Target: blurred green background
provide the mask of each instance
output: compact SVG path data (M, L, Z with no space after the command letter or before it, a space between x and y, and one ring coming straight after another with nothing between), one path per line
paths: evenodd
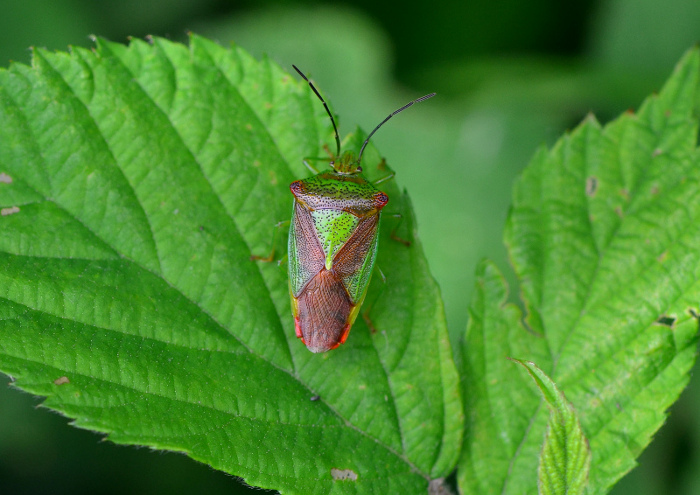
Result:
M358 123L367 131L398 106L432 90L439 96L393 120L373 139L413 198L424 248L443 293L453 343L465 329L475 263L485 255L510 271L501 238L513 180L539 145L549 144L592 111L603 123L639 103L662 84L683 52L700 39L700 2L694 0L584 0L576 2L553 0L436 0L432 2L382 2L359 0L337 3L317 1L131 0L116 2L81 0L4 0L0 17L0 67L12 61L29 63L29 45L64 51L68 45L91 46L88 35L95 34L122 42L151 34L185 42L190 30L227 44L234 41L257 56L267 55L289 70L293 62L314 79L340 118L341 134L350 132ZM67 493L242 493L249 492L237 480L178 455L109 444L95 434L67 427L67 419L37 407L39 400L0 385L0 494ZM640 465L615 488L614 494L700 494L700 386L695 379L672 410L671 418L639 461Z

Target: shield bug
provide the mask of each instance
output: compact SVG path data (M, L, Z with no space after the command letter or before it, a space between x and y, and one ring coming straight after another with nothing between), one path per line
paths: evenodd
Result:
M376 257L381 211L390 199L362 175L361 162L363 152L373 134L392 117L416 103L423 101L435 95L430 94L410 102L392 113L371 131L357 155L351 151L340 152L340 139L334 118L322 96L308 79L297 67L293 66L310 87L323 104L333 126L336 144L336 153L330 159L331 170L319 173L312 177L291 183L290 189L295 197L288 242L289 268L289 287L296 334L312 353L326 352L344 343L363 303L371 277Z

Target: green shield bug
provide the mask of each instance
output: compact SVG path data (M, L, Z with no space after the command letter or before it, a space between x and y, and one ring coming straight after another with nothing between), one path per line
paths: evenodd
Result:
M289 188L295 197L288 241L289 269L289 287L296 334L312 353L329 351L344 343L363 303L371 277L376 257L381 211L389 200L388 196L379 190L362 175L361 162L363 152L373 134L392 117L416 103L432 98L433 93L412 101L389 115L369 133L357 156L351 151L340 152L340 139L335 121L326 103L312 83L297 67L293 66L323 104L335 131L336 153L330 159L331 170L292 183Z

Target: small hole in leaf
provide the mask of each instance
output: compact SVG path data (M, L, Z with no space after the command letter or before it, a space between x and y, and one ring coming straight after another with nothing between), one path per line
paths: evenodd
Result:
M658 324L672 328L676 321L676 318L671 316L661 315L656 321Z
M5 183L9 184L13 182L12 178L8 175L4 173L0 173L0 183Z

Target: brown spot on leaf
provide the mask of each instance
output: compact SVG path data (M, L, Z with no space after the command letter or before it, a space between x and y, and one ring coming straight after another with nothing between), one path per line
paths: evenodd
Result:
M62 376L54 380L54 384L59 386L61 385L70 383L69 379L65 376Z
M331 468L331 475L335 481L356 481L358 478L357 474L353 471L348 469L343 470L335 468Z
M656 148L652 153L652 157L655 157L661 155L663 152L664 151L659 148Z
M12 206L12 207L0 209L0 216L7 216L20 212L20 208L16 206Z
M590 176L592 177L587 178L586 183L586 193L589 197L593 197L596 194L598 186L598 181L596 177Z
M452 491L446 483L444 478L438 478L430 481L428 488L428 495L451 495Z
M8 175L4 173L0 173L0 183L3 183L10 184L13 182L12 178Z

